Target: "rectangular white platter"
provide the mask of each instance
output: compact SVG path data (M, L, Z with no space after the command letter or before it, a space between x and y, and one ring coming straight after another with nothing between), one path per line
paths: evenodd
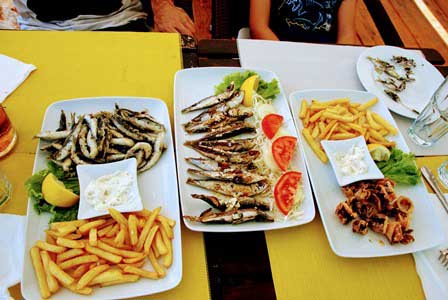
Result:
M136 282L94 289L92 295L86 296L75 294L66 289L61 289L51 298L60 300L69 299L96 299L100 300L129 298L157 293L171 289L178 285L182 277L182 258L178 195L174 154L174 146L172 138L169 114L166 104L161 100L152 98L132 97L98 97L94 98L82 98L55 102L47 108L41 130L54 130L58 127L61 108L67 113L74 112L78 115L93 113L101 111L113 111L115 103L124 108L139 111L147 109L152 116L166 127L166 137L165 141L167 148L156 165L138 176L138 182L140 193L142 197L143 207L151 210L159 206L163 207L160 213L175 220L173 247L173 264L167 272L167 276L159 280L151 280L143 278ZM28 204L24 263L22 283L21 287L23 296L27 299L41 299L37 281L32 265L29 253L30 249L37 240L45 240L45 234L44 230L48 229L49 214L37 215L33 208L33 200L29 199ZM33 174L45 168L47 164L47 154L40 150L41 142L39 142L33 170ZM150 270L148 261L144 267Z
M395 190L398 195L405 195L412 199L415 207L410 228L414 229L415 241L407 245L397 244L391 246L385 237L371 231L365 236L353 233L350 224L342 225L335 214L336 205L346 199L339 186L329 163L323 164L317 157L307 143L303 143L305 155L314 193L325 230L332 250L338 255L344 257L376 257L397 255L416 252L433 247L442 242L443 238L442 230L427 191L422 181L414 186L409 186L397 184ZM302 122L298 117L301 102L303 98L309 102L313 99L320 101L326 101L334 99L347 97L353 102L364 103L376 96L367 92L348 90L304 90L292 93L289 99L291 108L297 128L301 132L303 128ZM370 109L379 114L396 128L397 126L386 106L380 101ZM405 152L410 151L399 131L396 136L389 135L388 139L396 142L397 147Z
M222 82L223 78L230 73L247 71L245 69L232 67L211 67L207 68L186 69L177 72L175 78L174 103L176 147L176 154L178 169L178 175L181 198L182 215L197 216L210 207L207 203L194 199L189 195L201 193L214 194L201 188L186 184L188 176L187 169L191 166L185 161L185 157L201 157L198 153L184 145L185 141L195 139L200 135L190 135L185 132L182 124L186 123L201 112L199 111L183 114L180 110L204 98L214 94L214 87ZM299 209L303 211L301 218L266 223L262 222L249 222L237 225L227 224L204 224L183 219L186 225L190 230L208 232L239 232L271 230L300 225L312 221L315 215L315 210L312 198L311 188L308 178L302 148L298 146L291 162L291 166L302 173L302 183L304 191L304 200ZM272 102L278 113L284 117L283 127L299 140L297 144L301 144L300 138L297 134L284 91L279 82L280 92ZM275 78L279 81L276 75L272 72L260 70L252 70L259 74L260 78L268 82Z

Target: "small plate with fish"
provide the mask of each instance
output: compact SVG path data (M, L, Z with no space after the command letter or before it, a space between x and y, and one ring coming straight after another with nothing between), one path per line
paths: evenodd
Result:
M181 70L176 73L174 94L176 145L179 184L184 222L188 228L195 231L216 232L240 232L279 229L308 223L314 218L315 212L300 138L297 134L285 95L276 75L271 72L258 70L252 71L239 68L218 67Z
M432 95L443 80L443 76L440 73L432 64L428 62L420 52L416 50L408 50L397 47L389 46L376 46L368 49L362 53L358 59L357 66L357 73L360 80L365 89L374 94L385 103L388 108L394 112L403 116L413 119L420 113L429 101Z

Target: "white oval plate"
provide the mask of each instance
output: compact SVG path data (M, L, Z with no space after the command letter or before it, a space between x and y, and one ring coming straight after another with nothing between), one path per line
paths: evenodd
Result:
M314 193L324 227L331 247L335 254L344 257L374 257L398 255L416 252L437 246L443 241L443 231L435 210L431 202L426 188L421 180L416 186L397 185L395 189L397 195L402 195L410 197L415 205L415 209L412 218L411 227L414 231L415 242L405 245L391 245L385 237L371 231L366 235L362 235L353 233L350 225L342 225L335 214L335 209L338 204L346 199L339 186L329 163L325 164L320 161L306 142L303 145L306 161ZM303 128L302 122L298 117L302 99L311 100L327 101L332 99L349 97L350 101L362 104L372 99L373 95L367 92L351 90L303 90L294 92L290 95L289 100L297 129L301 132ZM391 114L385 105L380 101L370 109L377 113L396 128L397 126ZM396 136L387 136L390 140L395 141L398 148L405 152L410 152L400 132Z
M398 94L402 102L414 108L418 111L422 111L430 99L432 95L444 79L440 72L430 63L416 50L408 50L397 47L389 46L376 46L368 49L359 56L357 63L357 74L362 84L367 91L374 94L385 103L388 108L394 112L408 118L414 119L418 116L413 112L402 105L392 100L388 95L384 93L384 89L382 84L375 81L377 74L372 63L366 58L369 56L383 60L388 61L394 56L402 56L416 60L416 66L413 77L417 80L408 83L406 89Z

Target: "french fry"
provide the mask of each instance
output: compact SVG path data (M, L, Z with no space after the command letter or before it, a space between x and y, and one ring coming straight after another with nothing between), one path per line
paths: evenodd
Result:
M134 258L139 257L143 254L140 252L132 251L120 249L113 247L102 241L98 241L98 248L117 255L120 256L128 258Z
M57 257L56 262L59 264L66 260L82 255L85 253L84 250L80 249L71 249L57 255Z
M50 229L55 230L56 230L60 227L63 227L72 225L78 228L79 227L83 225L88 222L85 220L74 220L74 221L56 222L50 224Z
M141 260L141 261L134 263L118 264L118 267L122 269L123 269L127 266L132 266L137 268L141 268L145 264L145 260Z
M322 116L328 119L335 120L346 123L349 123L354 121L354 119L353 117L349 117L343 116L333 113L325 111L326 112L323 112Z
M151 248L156 258L159 258L160 257L160 253L158 251L156 246L155 245L154 243Z
M72 224L67 224L69 225L57 227L56 230L56 231L62 235L59 236L64 236L74 232L77 231L77 227Z
M323 163L327 163L328 162L328 158L325 153L325 152L321 150L320 146L312 137L308 130L309 129L304 128L302 131L302 134L307 142L318 157Z
M307 102L304 98L301 102L301 106L299 116L300 119L304 119L306 115L307 111Z
M337 127L339 123L337 121L330 129L330 130L324 138L324 140L326 140L330 138L330 137L333 133Z
M102 258L115 264L121 263L122 257L103 250L95 247L93 247L87 244L85 248L87 252L88 252Z
M84 235L88 233L91 229L95 228L107 222L105 221L107 220L101 219L93 221L83 224L85 225L80 226L79 229L80 233Z
M332 120L325 126L324 130L321 131L320 138L322 139L326 137L328 133L331 129L337 122L337 120ZM308 128L307 131L309 132ZM311 134L310 135L312 138Z
M381 134L376 131L372 129L367 130L369 131L371 137L378 141L384 142L388 142L387 141Z
M52 245L56 245L56 240L50 233L49 235L47 230L46 235L46 241L47 243Z
M162 226L162 228L161 233L163 241L168 250L166 255L164 256L163 257L162 264L167 268L168 268L172 265L173 259L173 251L171 241L168 237L166 232Z
M163 241L159 230L156 234L155 239L155 244L158 250L158 251L162 256L166 254L168 250L165 245Z
M323 115L324 110L322 110L318 112L311 116L310 117L309 121L312 122L316 122L320 117L321 119L322 113Z
M147 209L142 209L144 210L135 213L135 215L139 217L143 217L146 218L150 216L151 213L152 212Z
M376 130L378 130L382 129L382 126L381 126L373 119L372 114L370 110L367 110L366 113L366 118L368 123L370 127Z
M113 281L109 281L107 282L101 283L101 287L104 287L119 284L132 282L136 282L140 277L140 276L132 274L123 274L121 279Z
M112 218L118 223L126 227L128 226L128 223L126 219L120 212L113 208L109 208L109 212Z
M158 225L154 225L156 226L152 227L145 241L144 246L144 252L147 253L148 253L154 239L156 234L159 227Z
M125 258L123 259L123 263L128 264L136 263L145 259L146 255L146 253L140 253L142 254L138 257L130 258Z
M49 243L41 241L37 241L36 244L37 247L43 250L50 251L48 252L60 253L64 252L66 249L65 247L49 244Z
M306 128L309 124L310 116L310 110L307 110L306 114L303 120L303 123Z
M341 140L350 139L356 137L357 135L353 133L336 133L331 136L332 141L333 140Z
M167 221L168 220L162 219L158 219L158 221L165 230L170 240L174 238L174 234L172 229Z
M89 285L94 285L101 284L107 282L118 280L120 280L123 276L123 275L121 271L116 269L109 269L105 271L98 275L89 282Z
M110 226L108 225L112 225L116 223L116 221L112 218L107 218L105 223L97 227L97 229L98 231L104 228Z
M58 237L56 241L57 245L68 248L74 248L81 249L85 246L83 241L77 240L72 240L61 237Z
M47 251L43 250L41 251L40 252L40 256L42 260L42 263L44 267L45 275L47 279L48 289L49 289L51 293L55 293L59 290L59 286L58 282L50 272L50 267L48 266L51 260L50 256Z
M72 274L72 277L76 279L81 278L89 269L90 265L88 264L82 264L77 267Z
M373 119L387 130L393 135L395 135L398 133L397 129L388 122L383 118L381 116L374 112L372 112L372 115Z
M99 260L98 256L86 254L87 255L78 256L74 258L67 260L59 264L59 267L64 270L77 266L81 264L91 263L94 262L98 262Z
M142 217L138 219L137 228L137 229L140 233L144 227L146 223L146 218Z
M120 246L124 244L125 240L126 231L126 227L122 225L119 226L121 227L119 232L116 236L114 240L114 243L118 246Z
M89 231L89 244L92 246L97 246L97 228L94 228Z
M150 279L157 279L159 278L157 273L137 268L131 266L127 266L122 270L126 273L134 274L143 277Z
M84 295L88 295L92 294L93 290L93 289L89 287L85 287L81 289L77 289L76 285L74 284L70 285L65 287L67 288L73 292L79 294Z
M158 216L157 214L156 221L157 219L160 223L163 220L167 222L172 229L175 225L176 223L176 221L165 216L159 214Z
M152 250L150 249L148 256L149 259L151 264L158 275L160 279L166 276L166 272L164 268L159 264Z
M69 234L65 236L64 237L64 238L72 240L76 240L82 238L82 235L79 233L71 233L73 234Z
M111 224L97 231L97 236L101 238L101 237L106 236L107 233L111 231L114 226L115 225Z
M120 224L116 223L111 230L108 233L107 232L105 236L108 237L112 237L116 235L120 230Z
M136 216L134 215L129 215L128 220L129 227L128 225L129 233L129 237L130 241L133 246L137 244L138 240L138 236L137 227L138 220Z
M376 104L378 101L378 97L377 99L376 97L368 101L363 104L360 105L357 109L360 111L364 111L369 108Z
M161 209L161 207L158 207L152 211L150 216L149 216L147 221L144 227L141 232L137 245L137 251L141 251L143 248L145 242L152 226L154 223L157 216L158 216Z
M75 279L66 273L62 268L52 261L50 261L49 264L49 268L50 272L60 283L66 287L72 285L70 284L74 283Z
M313 129L311 134L313 138L317 138L318 137L320 133L319 128L318 126L315 126L314 129Z
M39 248L36 247L32 247L30 251L31 258L34 269L38 282L38 284L41 296L45 299L49 298L51 295L51 293L48 286L47 279L41 257Z
M79 280L76 287L78 290L82 289L88 285L93 279L103 272L107 270L110 266L108 265L100 265L98 266L97 266L85 273Z
M350 103L350 99L348 98L337 98L339 99L335 99L323 102L317 102L326 106L331 106L339 104L346 104Z

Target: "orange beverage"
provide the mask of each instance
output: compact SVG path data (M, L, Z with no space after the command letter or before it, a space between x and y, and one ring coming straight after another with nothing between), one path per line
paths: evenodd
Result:
M3 107L0 104L0 158L4 156L14 147L17 137L16 132L11 123Z

